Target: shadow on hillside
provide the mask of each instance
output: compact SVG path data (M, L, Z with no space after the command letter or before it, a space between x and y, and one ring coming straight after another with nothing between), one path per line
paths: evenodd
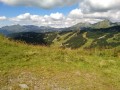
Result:
M20 33L15 33L8 36L9 38L15 40L22 41L29 44L38 45L47 45L47 43L44 39L44 36L46 36L42 33L28 32L22 32Z

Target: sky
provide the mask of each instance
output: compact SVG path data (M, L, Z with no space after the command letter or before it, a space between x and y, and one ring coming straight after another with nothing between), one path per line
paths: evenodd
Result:
M103 20L106 19L110 20L112 22L120 22L120 0L0 0L0 27L8 25L14 25L18 24L23 25L30 25L45 26L49 26L59 28L65 27L69 27L78 23L85 23L83 22L95 23Z

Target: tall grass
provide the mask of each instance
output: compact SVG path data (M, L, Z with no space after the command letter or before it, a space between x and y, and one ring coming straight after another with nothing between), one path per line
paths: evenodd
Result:
M109 49L100 49L96 48L92 49L80 49L82 48L77 49L73 49L65 48L65 49L52 46L48 46L50 47L35 45L37 46L31 45L29 45L21 42L17 42L11 41L2 36L0 36L0 89L3 90L20 90L23 88L18 85L21 84L26 84L29 88L27 89L32 90L119 90L120 88L120 48L119 46L115 48Z

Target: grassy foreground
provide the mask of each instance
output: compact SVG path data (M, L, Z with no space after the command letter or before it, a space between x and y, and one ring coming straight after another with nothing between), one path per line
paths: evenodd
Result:
M49 47L41 46L34 46L25 44L18 42L10 41L4 37L0 36L0 90L52 90L120 90L120 47L115 48L111 49L81 49L77 49L73 50L69 49L61 49L53 46Z

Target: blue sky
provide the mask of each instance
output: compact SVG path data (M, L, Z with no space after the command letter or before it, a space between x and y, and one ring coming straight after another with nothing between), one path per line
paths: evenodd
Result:
M13 17L14 17L21 14L28 13L40 15L50 15L48 14L59 12L64 14L65 15L66 15L72 10L78 7L78 4L74 4L69 6L60 7L49 9L45 9L37 7L33 7L21 6L11 6L1 3L0 4L0 16Z
M107 19L113 22L120 22L120 0L0 0L0 27L8 25L20 24L21 25L29 25L46 26L50 26L58 28L63 27L69 27L78 23L83 23L85 22L94 23Z

